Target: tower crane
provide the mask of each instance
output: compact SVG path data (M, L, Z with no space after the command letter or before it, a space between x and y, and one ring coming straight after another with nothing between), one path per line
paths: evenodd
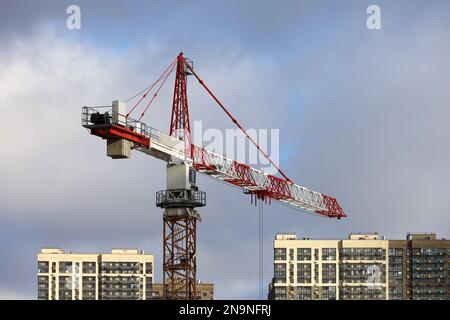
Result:
M194 70L192 61L186 58L180 53L153 84L129 100L140 98L127 113L125 103L115 99L110 106L90 107L82 106L82 126L88 129L91 134L106 140L108 156L114 159L130 158L131 150L136 150L166 162L167 184L166 189L156 193L156 205L164 209L163 220L163 268L164 298L169 299L196 299L196 262L197 250L196 243L197 223L200 217L196 208L206 206L206 193L198 189L196 182L196 171L231 185L240 187L254 199L267 199L282 203L299 210L327 217L340 219L347 216L335 198L293 183L269 157L210 89ZM277 170L281 177L269 174L245 164L192 144L187 93L187 79L189 75L193 76L233 122ZM175 71L175 85L172 106L172 111L169 135L145 124L141 119L156 98L162 87L173 71ZM145 99L150 100L138 119L131 119L130 115Z

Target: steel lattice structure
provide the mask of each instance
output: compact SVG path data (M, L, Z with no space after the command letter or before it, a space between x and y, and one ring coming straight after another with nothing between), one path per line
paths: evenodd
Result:
M176 300L180 299L187 300L195 299L196 295L196 244L197 216L187 212L179 217L172 217L165 214L163 218L163 242L164 248L163 252L164 294L164 299Z

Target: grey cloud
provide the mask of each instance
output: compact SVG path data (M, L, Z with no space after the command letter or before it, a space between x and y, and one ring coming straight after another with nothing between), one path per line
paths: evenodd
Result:
M77 251L83 250L106 251L111 247L124 246L139 247L155 254L157 261L161 262L161 211L154 206L154 192L165 187L164 163L134 152L129 161L116 161L106 158L104 142L89 135L80 125L80 105L104 104L120 95L136 91L150 81L148 74L157 75L170 56L163 57L160 48L148 42L144 53L131 50L118 53L112 50L95 48L92 44L67 40L44 28L31 39L15 41L8 51L1 52L0 65L4 71L0 78L6 89L0 99L2 112L10 120L4 129L12 143L6 146L6 152L0 161L2 180L0 187L1 221L10 230L1 255L11 257L4 265L2 285L9 288L13 286L28 294L35 292L35 255L41 246L56 245L68 250ZM199 256L199 279L216 283L218 298L235 297L237 287L243 286L241 297L252 298L256 276L253 270L256 259L249 259L252 255L243 253L256 246L255 209L251 208L248 199L242 196L240 191L201 177L201 188L208 192L209 206L201 212L204 219L200 227L199 248L204 247L205 263L202 259L203 250ZM273 84L266 84L263 80L269 70L254 71L254 63L245 56L238 58L232 56L224 56L219 66L222 70L220 79L207 67L201 66L201 72L218 90L230 105L249 105L248 109L237 113L246 119L253 119L251 108L260 108L264 101L271 101ZM192 90L191 101L193 119L201 118L211 127L228 119L217 117L218 109L201 98L198 91ZM167 129L170 112L170 90L166 90L147 117L148 123L163 130ZM227 285L229 270L236 270L235 283L231 286ZM235 260L245 255L248 260L243 267L233 266ZM222 261L215 269L208 266L208 256ZM254 87L265 88L264 93L254 93L252 98L247 95ZM24 277L19 281L10 275L16 273L18 264ZM248 208L249 214L242 214L242 207ZM244 245L241 250L237 251L232 247ZM211 113L200 111L211 107ZM236 79L243 80L236 87ZM223 200L230 204L223 208ZM148 68L148 60L153 62ZM219 236L215 230L221 230ZM14 255L9 254L15 248Z
M279 231L290 231L314 238L341 238L354 231L377 231L390 237L403 237L405 232L423 229L449 236L447 188L448 172L448 119L449 29L442 2L426 10L422 21L414 19L423 12L414 6L384 5L385 31L370 34L364 27L363 5L347 2L330 13L323 13L328 4L322 2L317 6L302 3L304 10L302 21L285 23L281 17L263 8L258 18L245 16L247 3L230 10L239 15L226 33L227 14L220 15L217 25L210 25L209 36L191 32L209 25L203 20L183 30L172 28L149 32L145 40L130 30L130 47L103 46L103 37L113 39L124 30L122 24L103 34L110 24L99 23L109 15L105 10L96 25L93 20L100 11L85 10L87 20L81 33L75 36L50 24L40 29L38 21L55 20L37 11L28 31L10 41L3 40L0 53L1 113L8 123L1 129L6 133L0 159L0 257L11 257L1 266L0 291L35 297L35 255L41 246L52 244L74 251L106 251L115 246L138 247L156 255L157 264L161 262L161 211L154 206L154 192L165 187L164 163L136 153L127 162L106 159L104 142L88 135L80 126L80 106L109 103L111 99L128 97L152 81L181 47L195 62L195 68L242 123L247 127L281 128L281 151L290 155L281 165L295 181L322 192L337 196L351 216L341 222L303 214L276 204L265 207L265 287L270 279L273 235ZM200 176L198 185L208 193L208 206L200 211L203 219L199 227L199 280L215 282L217 298L257 298L257 210L241 192ZM190 78L189 94L192 120L203 119L205 127L229 128L232 124ZM146 118L149 124L162 130L168 130L171 91L166 89ZM268 14L279 20L272 31L284 34L271 42L270 28L259 29ZM414 28L405 24L403 8L412 18ZM317 10L328 24L318 23L312 14ZM113 5L109 14L115 15L118 7ZM268 50L261 50L260 43L265 43Z
M314 141L314 144L304 143L306 150L300 151L300 167L317 169L314 171L303 171L302 176L314 186L326 192L335 190L351 215L351 228L362 230L372 229L381 231L389 236L402 237L406 231L435 231L447 237L449 230L447 183L450 172L447 165L450 154L442 145L448 145L450 134L446 120L450 115L448 107L450 98L447 88L450 66L447 56L450 50L448 39L448 20L442 19L441 12L436 12L431 23L410 26L407 34L399 33L404 24L400 21L392 22L389 29L373 34L362 31L355 35L361 40L346 47L346 43L335 46L331 55L306 66L299 58L299 69L313 69L316 73L312 79L300 81L323 93L302 106L302 118L297 127L292 129L304 141ZM320 126L313 119L320 120Z

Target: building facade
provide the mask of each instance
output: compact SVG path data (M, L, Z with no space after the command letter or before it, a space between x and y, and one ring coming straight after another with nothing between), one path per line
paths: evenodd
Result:
M393 240L389 241L389 297L393 300L450 300L450 262L450 240L441 239L437 239L435 234L408 234L406 240Z
M196 299L199 300L213 300L214 298L214 285L211 283L206 283L198 282L196 286ZM150 299L155 300L159 300L163 299L163 284L161 283L154 283L153 286L152 295Z
M325 240L297 239L296 234L277 234L274 243L274 277L269 292L269 298L279 300L327 300L350 299L384 299L387 294L387 280L385 274L387 267L387 241L379 239L377 234L367 235L350 235L349 240Z
M134 249L113 249L111 253L95 254L67 253L60 249L52 248L43 248L37 256L38 262L38 300L115 300L124 299L129 300L136 299L149 300L152 295L154 257Z
M449 273L450 245L449 240L436 240L435 234L408 234L407 240L386 240L374 234L351 234L347 240L322 240L298 239L295 234L277 234L274 241L274 277L269 286L269 299L284 300L375 300L398 299L449 299Z

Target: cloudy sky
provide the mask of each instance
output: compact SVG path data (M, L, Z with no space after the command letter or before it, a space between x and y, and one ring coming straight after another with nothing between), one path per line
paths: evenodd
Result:
M105 105L116 99L126 99L152 82L181 50L195 63L195 68L240 121L248 128L280 129L281 168L297 183L337 197L350 217L340 221L309 215L275 204L264 207L265 225L264 287L270 282L272 270L272 243L275 232L286 231L313 238L344 238L351 232L375 231L390 238L404 238L409 231L434 231L441 237L450 237L450 167L450 5L449 1L364 1L94 1L21 1L3 0L0 4L0 111L3 118L0 169L0 298L37 298L36 255L42 246L59 246L65 250L87 252L107 252L113 247L135 247L156 255L156 280L161 280L162 212L154 206L155 192L165 188L165 163L134 152L131 159L118 161L106 158L104 142L90 135L80 126L80 106L85 105ZM215 284L216 298L258 298L258 211L240 191L200 176L197 183L208 195L208 206L201 209L202 220L198 232L198 279ZM205 128L232 128L232 124L191 79L189 85L191 120L202 120ZM171 103L170 89L166 88L145 118L146 123L168 132ZM66 6L76 3L81 9L81 30L66 29ZM380 5L382 29L371 31L366 28L367 7L372 4Z

